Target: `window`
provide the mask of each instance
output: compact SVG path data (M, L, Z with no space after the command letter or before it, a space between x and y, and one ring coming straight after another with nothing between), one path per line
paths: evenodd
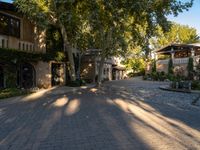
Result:
M20 23L18 19L10 18L10 26L9 31L10 29L10 35L16 37L20 37Z
M14 18L10 16L0 13L0 34L8 35L13 36L19 38L20 36L20 20L16 18Z
M9 24L9 20L4 14L3 16L0 12L0 33L2 34L6 34L7 35L8 34Z

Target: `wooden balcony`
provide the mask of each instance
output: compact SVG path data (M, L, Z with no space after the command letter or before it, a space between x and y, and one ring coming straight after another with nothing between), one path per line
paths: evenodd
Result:
M30 52L34 52L35 48L34 43L21 40L17 38L9 36L1 35L0 36L0 48L4 48L17 49L23 51Z

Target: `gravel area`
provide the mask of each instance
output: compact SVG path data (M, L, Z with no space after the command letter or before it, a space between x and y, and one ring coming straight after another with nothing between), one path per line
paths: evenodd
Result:
M187 93L168 91L162 90L158 87L165 86L166 86L170 84L169 82L158 82L148 81L144 81L140 78L134 78L134 79L118 81L117 82L115 81L106 83L105 86L111 87L115 89L121 89L121 91L125 91L131 94L132 98L135 99L147 102L162 104L170 105L184 109L200 109L200 102L199 100L195 106L191 104L194 100L198 98L200 95L199 93Z

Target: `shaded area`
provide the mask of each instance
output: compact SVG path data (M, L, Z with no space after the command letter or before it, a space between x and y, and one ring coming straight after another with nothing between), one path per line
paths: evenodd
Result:
M106 87L99 89L92 88L90 89L83 89L75 92L71 92L63 94L59 93L55 93L54 89L48 93L42 94L37 97L27 97L12 101L0 103L0 149L4 150L11 149L15 150L32 149L56 149L60 150L65 149L88 149L110 149L119 150L123 149L127 150L138 149L200 149L200 112L198 108L192 111L180 109L173 106L162 104L164 105L150 101L146 101L139 99L139 95L132 93L127 90L120 90L116 88Z

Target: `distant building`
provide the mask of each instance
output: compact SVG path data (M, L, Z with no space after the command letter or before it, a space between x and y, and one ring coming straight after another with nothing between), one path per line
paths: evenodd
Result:
M164 47L160 49L153 52L154 53L154 57L156 61L156 69L158 72L162 72L168 73L168 68L169 60L172 59L173 63L173 67L181 68L184 70L184 74L183 75L187 76L188 74L187 68L189 59L190 57L193 58L194 69L197 64L199 64L200 56L200 43L195 43L197 44L172 44ZM147 72L151 72L151 66L148 66L147 68Z
M101 52L99 49L91 49L87 51L83 57L82 55L81 64L81 77L85 80L89 82L95 82L97 81L99 65L100 61L100 56L99 56ZM102 74L103 80L115 80L124 79L124 75L125 69L123 66L120 66L120 59L116 57L113 57L105 60Z

